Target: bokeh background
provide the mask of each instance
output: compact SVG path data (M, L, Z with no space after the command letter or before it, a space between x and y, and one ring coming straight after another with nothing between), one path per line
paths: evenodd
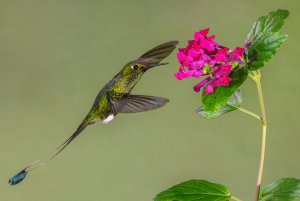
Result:
M0 200L7 201L51 201L114 200L131 201L151 200L157 193L178 183L193 178L205 179L228 186L232 194L245 200L253 200L258 165L261 135L261 123L242 113L234 112L214 120L206 120L195 114L194 109L200 106L200 95L193 92L192 87L198 80L177 81L173 75L178 67L175 52L165 60L171 64L148 71L134 90L135 94L157 95L169 98L171 102L162 109L145 113L125 115L121 113L110 125L95 125L90 127L62 154L46 166L33 172L22 184L12 187L7 184L8 178L26 165L52 150L71 134L88 111L99 89L117 73L125 63L136 58L149 49L163 42L175 39L180 41L179 47L185 46L188 39L192 38L193 32L209 26L217 41L232 48L242 44L253 22L259 17L279 8L290 10L291 14L282 30L289 38L272 61L263 70L263 84L268 120L268 140L263 183L267 184L283 177L300 177L300 139L299 108L300 90L299 36L300 2L296 0L285 1L273 0L242 0L211 1L207 0L176 0L126 1L122 0L74 1L0 0L0 164ZM245 97L243 107L259 113L258 100L254 83L249 79L243 86Z

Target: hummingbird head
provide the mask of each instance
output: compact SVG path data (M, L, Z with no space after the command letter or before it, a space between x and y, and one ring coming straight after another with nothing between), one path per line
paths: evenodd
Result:
M179 41L169 41L171 42L164 43L150 50L141 56L137 59L128 63L123 67L122 71L118 74L120 79L119 83L121 83L122 87L120 88L125 89L129 93L141 78L144 73L150 69L157 66L165 65L168 63L159 63L170 54L176 47Z
M135 77L136 76L141 75L147 71L148 70L154 67L169 64L167 63L146 63L140 62L137 60L135 61L134 61L127 63L124 67L122 71L122 75L125 76L131 76Z
M137 59L126 64L124 68L123 67L123 71L122 75L126 77L126 75L135 77L136 76L141 75L148 70L154 67L169 64L167 63L160 63L163 59L170 55L172 51L176 48L176 46L178 43L178 41L170 41L157 46L150 50L145 53Z
M142 62L138 60L136 60L128 63L124 66L122 70L117 76L119 89L121 89L123 93L125 93L123 92L129 93L138 82L141 78L144 73L148 70L156 66L164 65L168 63L150 63Z

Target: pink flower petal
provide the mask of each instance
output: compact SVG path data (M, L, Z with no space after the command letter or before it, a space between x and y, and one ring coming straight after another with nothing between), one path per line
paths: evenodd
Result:
M195 32L194 35L194 40L197 41L201 41L205 39L206 39L206 37L209 31L209 28L202 30L198 32Z
M182 65L177 73L175 73L175 77L179 80L183 80L182 79L191 77L198 71L196 70L189 70L185 71L182 69Z
M182 80L183 78L183 73L181 72L176 72L174 76L179 80Z
M195 92L199 92L202 87L208 82L209 82L211 78L209 77L203 80L193 87L193 88Z
M225 76L223 76L222 79L222 85L225 86L226 86L231 82L232 78Z
M230 65L222 65L221 68L222 73L227 75L228 74L231 72L232 66Z
M213 93L214 89L214 86L213 86L210 84L206 86L204 90L204 93L209 94Z
M195 42L193 45L193 48L200 53L203 53L203 49L202 51L201 46L199 43Z
M227 51L230 49L226 48L221 48L223 49L218 50L217 54L215 55L214 60L217 62L228 62L229 59L227 57Z
M245 49L240 47L236 47L232 52L230 52L229 56L234 59L240 59L244 53Z
M252 42L247 42L244 46L244 48L249 48L252 44Z
M206 62L202 60L199 60L191 62L190 67L193 69L198 69L202 67L203 67L203 66L205 63Z
M201 41L206 38L199 32L195 32L194 35L194 40L197 41Z
M203 36L206 37L209 31L209 28L207 28L198 32Z
M203 61L207 62L213 59L208 55L204 53L200 56L199 55L199 60L203 60Z
M200 54L200 52L198 52L194 49L189 49L188 54L188 56L195 58L199 56Z
M184 66L180 66L179 71L179 72L184 73L185 69L184 71Z
M218 78L223 75L223 73L220 66L215 66L213 70L213 72L214 78Z
M211 35L211 36L207 38L207 40L212 41L214 41L215 37L215 35Z
M186 56L185 57L184 53L180 52L177 53L177 58L180 63L181 63L185 60Z
M205 39L201 41L201 46L205 49L209 51L214 51L215 49L215 48L212 42L208 40L205 40Z
M202 69L201 71L199 70L197 71L193 74L194 79L195 78L198 78L203 75Z

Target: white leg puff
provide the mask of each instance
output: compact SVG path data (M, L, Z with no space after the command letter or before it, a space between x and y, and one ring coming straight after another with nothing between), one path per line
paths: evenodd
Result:
M105 124L107 124L111 122L112 120L113 122L114 116L112 113L111 115L110 115L100 123Z

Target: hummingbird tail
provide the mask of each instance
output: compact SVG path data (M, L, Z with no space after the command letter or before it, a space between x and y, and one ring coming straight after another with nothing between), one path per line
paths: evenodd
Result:
M11 185L15 185L19 183L26 177L27 173L33 170L46 164L47 163L55 157L67 147L83 130L90 124L84 121L83 121L74 133L63 143L59 146L53 151L49 153L40 159L34 162L9 179L9 184Z

